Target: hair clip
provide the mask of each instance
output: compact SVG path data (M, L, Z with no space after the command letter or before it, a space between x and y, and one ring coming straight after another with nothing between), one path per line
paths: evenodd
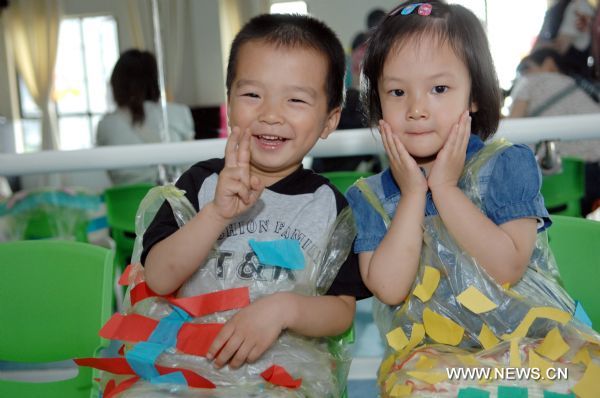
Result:
M390 13L390 16L396 16L400 11L400 14L405 16L410 14L418 7L417 14L423 16L427 16L431 14L432 9L432 5L428 3L415 3L404 7L400 6L395 10Z

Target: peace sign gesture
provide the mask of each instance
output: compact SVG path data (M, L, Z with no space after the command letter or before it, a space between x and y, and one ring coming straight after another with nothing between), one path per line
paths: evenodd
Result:
M258 177L251 175L250 168L250 143L251 135L248 129L242 133L238 127L232 127L232 133L228 139L225 150L225 166L219 175L215 196L213 202L220 216L226 219L230 219L244 212L254 205L262 193L264 186Z

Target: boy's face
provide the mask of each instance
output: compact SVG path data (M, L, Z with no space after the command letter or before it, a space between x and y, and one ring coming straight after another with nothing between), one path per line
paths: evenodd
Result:
M415 158L428 158L436 154L443 146L454 124L458 123L461 114L468 108L472 111L476 111L476 106L469 103L471 85L469 72L465 64L447 43L440 45L434 38L424 36L419 42L412 40L404 45L400 51L392 50L385 61L382 76L379 82L379 93L384 120L390 124L394 135L398 136L409 153Z
M261 177L269 185L290 174L299 166L303 158L315 144L319 137L325 138L337 127L340 113L339 107L328 112L325 80L327 75L328 66L326 58L314 49L300 47L291 48L279 46L255 40L243 44L239 50L235 77L232 83L228 100L228 117L230 127L238 126L243 133L247 128L251 135L251 171Z

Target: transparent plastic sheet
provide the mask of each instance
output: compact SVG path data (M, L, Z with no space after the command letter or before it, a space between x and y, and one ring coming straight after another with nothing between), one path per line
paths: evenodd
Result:
M162 353L155 364L170 367L179 367L191 370L208 379L216 385L216 389L199 389L171 384L152 384L141 380L118 397L289 397L340 397L348 374L351 358L350 348L343 338L310 339L285 331L268 351L255 363L247 364L236 370L226 367L218 370L204 357L183 354L172 348ZM139 263L142 248L141 241L143 234L164 200L168 200L180 228L197 213L182 192L172 185L152 188L141 203L136 218L136 232L137 236L132 259L135 264L129 277L130 283L123 306L125 314L138 314L158 320L168 316L172 311L172 307L165 299L158 297L149 298L130 306L130 290L143 280L143 268ZM302 294L311 295L324 293L330 286L350 250L355 234L355 225L349 207L339 215L331 229L327 245L323 251L318 264L310 263L309 256L305 256L306 262L304 271L296 274L296 280L283 285L285 289ZM302 378L302 386L296 390L275 386L265 382L259 374L274 364L282 366L295 378ZM239 287L239 279L215 277L215 267L205 266L198 272L196 281L202 281L204 293ZM258 281L248 282L251 302L260 297L282 290L281 283L275 289L266 283ZM235 314L236 309L193 318L192 323L224 323ZM105 374L104 381L118 378L111 374ZM186 296L183 288L178 293L179 297ZM133 348L132 344L126 344L126 348Z
M28 225L32 223L39 225L41 236L31 236L35 238L52 238L72 240L84 238L86 225L90 218L101 210L101 198L95 194L82 189L63 189L57 190L41 189L39 190L18 192L0 203L0 236L5 240L19 240L24 239ZM34 235L38 231L33 231Z
M513 286L500 286L456 243L444 226L439 216L431 216L424 219L424 241L417 276L410 293L402 304L392 307L375 300L373 305L374 317L384 341L388 332L400 327L409 340L412 336L413 326L424 324L423 313L426 308L453 321L465 330L457 346L440 344L423 331L423 339L415 338L415 342L398 351L388 345L378 376L382 396L389 396L394 386L412 384L412 396L426 397L457 396L460 387L472 386L492 392L497 385L517 385L530 388L530 395L545 388L559 392L567 392L582 375L585 369L585 364L576 364L574 359L582 348L591 347L590 356L599 359L600 336L590 328L573 318L563 325L553 320L539 317L532 322L525 337L517 341L519 349L523 354L523 367L528 367L528 361L536 355L530 353L555 326L570 348L558 361L547 361L556 368L569 368L569 379L549 385L543 385L531 379L516 381L491 380L487 383L476 380L449 380L446 373L447 368L482 367L497 368L510 366L510 341L501 341L492 348L484 349L479 337L483 324L499 339L511 340L509 336L521 323L530 310L541 307L553 307L572 315L576 305L560 285L557 265L549 248L545 231L539 234L530 264L521 280ZM503 150L508 144L501 141L490 144L467 165L458 185L478 207L482 206L478 183L478 172L497 151ZM470 311L457 301L457 296L472 286L497 305L496 309L478 314ZM426 265L439 271L440 278L431 298L424 302L414 294L416 287L423 283ZM389 216L383 212L383 208L365 182L358 185L367 199L382 216L385 224L389 226ZM432 360L426 370L428 374L437 373L441 381L430 383L422 380L423 363Z

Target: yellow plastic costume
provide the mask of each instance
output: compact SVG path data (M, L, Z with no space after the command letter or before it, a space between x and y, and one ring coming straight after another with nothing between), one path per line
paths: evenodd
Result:
M521 280L513 286L500 286L455 242L438 216L431 216L424 219L424 241L417 276L409 295L400 306L391 307L375 300L374 317L381 333L389 344L378 373L378 382L383 397L417 396L422 397L475 397L484 390L493 396L515 396L517 390L526 388L529 397L542 397L545 391L565 394L572 392L582 397L600 397L600 335L572 317L576 305L559 284L557 266L548 246L546 232L539 233L531 262ZM467 163L458 185L477 207L482 208L477 176L480 169L490 158L510 145L505 141L496 141L487 145ZM357 186L389 227L390 218L366 182L358 181Z

